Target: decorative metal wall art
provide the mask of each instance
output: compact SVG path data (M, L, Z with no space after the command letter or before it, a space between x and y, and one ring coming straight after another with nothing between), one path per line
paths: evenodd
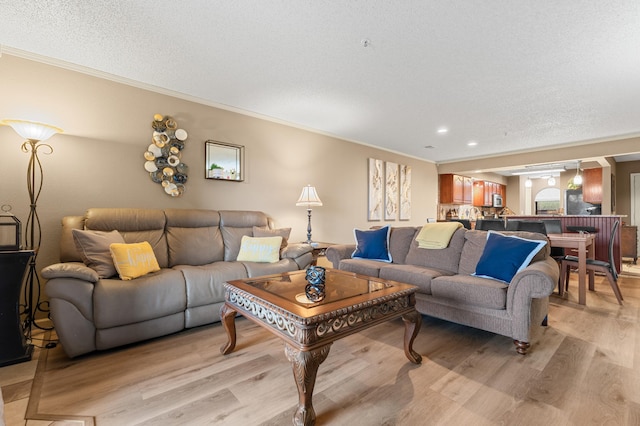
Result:
M179 197L185 192L185 184L188 179L188 166L181 161L181 153L184 148L187 137L187 133L184 129L178 128L178 124L172 117L159 114L155 114L152 123L153 132L152 141L144 155L145 160L144 167L149 174L152 181L156 183L161 184L166 194L173 197Z

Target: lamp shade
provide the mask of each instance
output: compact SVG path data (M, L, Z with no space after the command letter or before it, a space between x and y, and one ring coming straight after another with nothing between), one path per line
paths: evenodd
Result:
M309 184L303 188L302 192L297 202L296 201L296 206L303 206L307 207L316 206L322 206L323 204L318 195L315 188Z
M48 139L56 133L63 133L62 129L46 124L22 120L3 120L1 124L9 125L22 137L29 140L44 141Z

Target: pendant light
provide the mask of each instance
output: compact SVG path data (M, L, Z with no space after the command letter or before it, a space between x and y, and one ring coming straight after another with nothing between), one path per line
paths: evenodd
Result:
M579 160L578 159L576 171L576 175L573 179L573 183L576 185L582 185L583 181L583 179L581 175L580 174L580 169L581 161Z

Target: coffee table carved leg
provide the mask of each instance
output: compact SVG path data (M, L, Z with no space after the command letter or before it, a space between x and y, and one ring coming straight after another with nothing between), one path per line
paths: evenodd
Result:
M221 353L224 355L231 353L235 349L236 340L235 317L237 313L234 309L225 303L220 309L221 321L226 332L228 337L228 342L220 348Z
M293 418L293 424L297 426L305 426L314 425L316 416L312 404L312 396L317 374L318 367L327 357L332 343L330 343L320 348L309 351L301 351L285 343L285 355L292 365L294 376L298 390L299 398L298 407Z
M421 327L422 322L422 318L421 314L414 310L414 311L402 316L405 325L404 346L405 354L410 361L416 364L421 364L422 356L413 350L413 343Z

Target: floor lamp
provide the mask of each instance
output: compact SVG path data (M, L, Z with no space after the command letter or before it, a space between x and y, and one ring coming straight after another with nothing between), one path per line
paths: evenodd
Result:
M26 278L25 295L25 308L24 312L26 316L24 328L28 330L27 338L31 338L32 325L45 330L50 329L38 326L35 322L35 315L37 310L44 312L49 311L40 309L40 281L36 269L36 260L41 241L41 227L37 211L37 202L42 188L43 178L43 170L38 154L40 150L44 154L50 154L54 151L50 145L41 143L55 134L63 131L59 128L45 124L21 120L5 120L1 123L10 126L22 137L26 139L21 146L21 150L30 155L27 171L27 186L30 202L30 209L25 228L25 234L26 249L33 250L34 254L30 262ZM36 292L36 301L34 305L34 288Z
M308 220L307 235L307 240L303 243L311 244L312 242L311 238L312 234L311 221L311 211L313 206L322 206L323 204L318 195L315 188L309 184L309 185L303 187L302 192L297 202L296 201L296 206L302 206L307 207Z

